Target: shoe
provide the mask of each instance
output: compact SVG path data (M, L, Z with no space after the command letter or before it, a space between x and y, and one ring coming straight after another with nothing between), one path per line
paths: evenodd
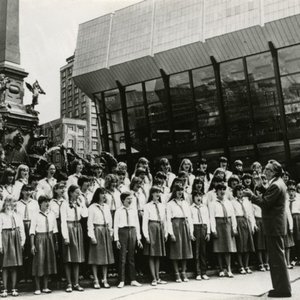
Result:
M220 271L219 273L219 277L225 277L225 275L224 271Z
M265 264L265 268L268 272L270 269L270 268L269 264Z
M100 285L98 280L95 280L94 283L93 287L95 288L93 289L100 289Z
M79 275L79 280L83 280L84 278L84 276L83 275Z
M17 290L18 289L12 289L12 291L11 295L15 297L19 296L19 294Z
M68 293L71 293L72 291L72 286L73 285L69 284L66 289L65 291Z
M189 282L189 278L188 280L187 276L185 272L182 272L183 283L184 282Z
M245 269L242 267L241 267L239 271L239 273L245 275L247 273Z
M151 286L157 286L157 282L158 281L154 280L151 282Z
M34 295L41 295L41 290L35 290Z
M85 290L78 284L77 284L73 286L73 289L76 291L80 291L81 292Z
M292 296L290 292L278 292L274 290L270 290L268 294L268 297L275 298L287 298Z
M201 275L197 275L196 278L196 280L200 281L201 279L202 281Z
M245 270L247 274L252 274L252 270L248 267L246 267Z
M43 288L42 293L46 293L47 294L52 293L52 290L51 290L47 288L45 289L44 290Z
M291 261L291 265L294 266L296 265L296 261L292 260L294 261Z
M124 286L124 282L122 280L122 283L121 281L117 287L119 288L123 288Z
M260 264L259 267L259 271L265 272L266 270L263 264Z
M288 265L287 266L288 269L293 269L294 267L290 264Z
M209 278L205 273L203 276L202 274L202 279L205 280L209 280Z
M110 289L110 286L107 281L108 280L102 280L102 281L104 288L108 289L109 287Z
M167 281L164 281L160 279L158 279L157 282L157 284L167 284Z
M229 278L233 278L234 276L232 272L227 272L227 274Z
M182 283L182 281L180 277L179 273L175 273L175 279L176 277L175 282L178 283Z
M130 285L133 286L137 287L141 287L143 285L141 284L135 280L133 281L131 281Z
M3 290L1 294L0 295L2 297L7 297L8 295L8 294L7 290Z

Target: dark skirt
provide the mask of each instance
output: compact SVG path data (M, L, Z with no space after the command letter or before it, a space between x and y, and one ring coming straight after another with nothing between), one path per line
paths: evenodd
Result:
M27 221L23 221L24 226L25 236L26 237L24 246L23 251L23 258L26 259L27 259L32 256L31 251L30 232L29 234L31 222L30 220Z
M170 241L170 259L177 260L191 259L193 256L192 251L192 247L190 237L189 229L187 221L185 218L173 218L172 220L172 224L174 235L176 239L176 242Z
M295 241L300 241L300 213L296 213L292 215L293 219L293 233L294 241L297 242Z
M292 233L288 230L287 234L284 237L284 246L286 249L295 246L294 240L293 237L293 233Z
M33 257L32 268L32 275L40 277L46 275L56 274L57 270L55 250L53 236L52 231L47 233L36 233L35 238L35 243L36 253Z
M254 234L254 239L255 249L259 251L265 251L266 249L266 239L263 224L262 218L255 218L256 222L257 229Z
M164 231L163 224L159 221L153 221L149 220L148 227L150 243L147 243L145 240L143 254L149 256L155 256L157 257L166 256L165 242L164 239Z
M67 224L68 228L69 240L69 245L67 245L63 244L63 259L64 263L81 263L85 261L84 252L83 237L82 228L80 222L71 221L70 223L68 220Z
M237 223L237 229L236 244L237 252L240 253L254 252L254 245L253 238L250 226L247 219L244 217L236 217Z
M15 267L22 266L23 262L22 248L21 243L21 237L19 228L14 228L16 229L3 229L2 232L3 257L3 263L2 267Z
M102 225L98 225L94 224L94 229L95 237L97 241L97 244L93 244L90 242L89 250L88 263L88 264L95 265L106 265L113 264L114 262L114 257L113 253L112 240L108 226Z
M220 218L216 217L216 228L217 236L213 241L213 252L216 253L232 253L237 252L235 239L233 234L231 218L227 218L227 219L222 217Z

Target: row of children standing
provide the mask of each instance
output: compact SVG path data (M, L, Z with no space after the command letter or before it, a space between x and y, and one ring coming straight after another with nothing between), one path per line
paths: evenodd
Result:
M47 176L39 181L33 176L28 184L29 168L23 164L19 166L16 173L8 168L4 174L2 184L3 205L0 217L0 229L2 236L0 249L3 254L3 276L4 290L1 296L7 296L7 277L11 273L12 287L12 294L16 296L17 267L24 264L22 277L29 278L29 271L35 278L36 294L52 292L48 287L48 276L57 273L63 264L67 283L66 292L83 291L79 283L79 265L85 261L92 267L95 289L101 288L98 276L98 266L102 266L102 286L109 288L107 277L108 266L117 261L119 274L119 287L124 287L126 257L128 261L131 286L141 286L136 280L136 270L135 257L139 263L142 254L149 256L149 267L152 278L151 285L166 284L159 278L160 259L167 255L174 267L176 282L188 281L186 274L187 260L194 258L196 267L196 280L207 279L207 242L212 239L212 251L218 255L219 276L225 276L223 258L227 264L227 276L233 277L231 269L231 253L237 252L240 274L252 273L248 266L249 254L256 248L260 270L264 271L268 267L260 208L250 203L242 194L243 187L251 187L257 193L263 193L267 185L259 163L253 163L253 175L243 173L241 160L235 162L235 175L228 171L226 158L222 157L220 161L220 168L216 169L213 175L208 173L205 159L201 160L197 171L193 172L191 162L187 159L183 159L177 176L171 172L169 161L164 157L160 162L160 170L152 177L147 159L141 158L130 181L124 163L120 163L115 173L102 178L102 167L96 163L93 167L95 176L91 179L81 174L83 168L81 161L74 161L74 174L70 175L66 182L57 182L54 176L56 170L54 164L47 167ZM298 216L300 207L290 186L289 194L293 202L291 213L295 223L299 224ZM293 237L290 233L287 237L287 242L291 242ZM294 231L295 241L299 248L298 237ZM136 246L141 250L135 255ZM43 289L39 287L42 278ZM181 275L178 269L181 264ZM73 285L71 280L73 274Z

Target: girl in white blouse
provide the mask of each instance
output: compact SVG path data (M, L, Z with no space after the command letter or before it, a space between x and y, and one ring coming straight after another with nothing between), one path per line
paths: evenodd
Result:
M25 242L25 235L23 221L21 217L15 212L15 200L11 197L7 196L4 200L3 206L0 215L0 231L1 235L0 242L0 252L3 256L2 275L4 289L0 297L7 297L8 278L9 272L11 276L12 296L18 296L18 293L16 289L17 277L17 271L19 266L22 266L23 262L22 252L22 248Z
M213 239L213 252L217 253L219 268L220 269L219 274L220 278L225 276L223 269L223 258L224 256L227 267L227 273L228 277L232 278L233 276L231 269L231 253L236 252L236 245L234 235L238 234L237 233L237 225L233 207L230 201L225 198L226 186L223 182L215 186L216 196L217 194L217 200L209 202L209 209L211 225L211 231Z
M57 181L54 177L54 176L56 172L56 168L54 164L49 164L46 168L47 172L47 176L39 181L38 184L37 188L38 192L38 196L40 195L44 195L51 199L53 198L53 188Z
M195 177L193 174L193 166L191 161L189 161L191 160L186 158L182 160L180 165L179 168L178 174L182 171L186 172L187 174L187 180L186 185L187 183L187 189L186 191L190 194L192 190L193 180L194 182Z
M65 269L67 284L66 292L72 292L71 269L73 270L74 284L73 289L79 291L83 291L83 288L78 284L79 276L79 264L84 262L84 252L83 237L82 228L80 222L81 217L87 217L87 208L79 202L80 191L79 187L75 185L71 185L68 189L68 201L63 202L61 206L60 212L61 218L61 226L62 234L64 242L63 245L63 260L65 264Z
M3 174L2 179L1 185L3 186L3 199L7 196L16 197L16 199L19 199L15 196L14 191L15 175L15 171L11 168L6 168Z
M14 198L19 199L21 192L21 190L24 184L28 184L29 176L29 167L26 165L23 164L19 165L16 172L14 188L13 189L13 197L16 197Z
M117 189L118 183L118 179L116 175L112 174L108 174L105 178L106 199L106 202L110 209L112 216L113 221L114 219L114 215L116 211L119 207L121 207L120 193Z
M166 226L166 221L165 208L162 204L160 199L161 191L160 187L154 186L150 189L150 195L147 203L144 207L144 212L142 226L142 231L146 241L144 247L144 255L147 255L149 258L149 266L152 278L153 279L151 285L155 286L158 284L162 284L167 283L159 278L160 258L166 255L165 242L167 238L168 234Z
M164 188L167 190L164 192L169 193L170 191L170 189L172 185L173 181L176 177L177 176L173 173L172 172L171 166L168 159L166 158L161 158L159 162L159 166L161 171L165 173L167 178L166 179L165 183L164 184Z
M36 289L34 293L36 296L41 294L40 280L43 279L43 285L42 293L49 293L53 292L48 288L48 279L49 275L56 274L57 270L55 250L58 250L58 245L56 236L57 232L57 225L55 216L53 212L49 210L49 205L50 199L43 195L41 195L38 200L40 208L39 214L35 216L32 221L30 229L31 245L31 250L33 257L32 270L32 274L35 278L35 283Z
M190 208L189 204L184 200L183 193L183 187L178 184L174 185L172 194L170 200L167 205L167 224L168 232L170 236L170 250L169 257L172 261L175 272L176 282L180 283L182 281L179 274L178 261L181 261L182 269L182 278L184 282L189 282L186 273L186 269L187 259L191 259L193 257L192 253L192 249L191 240L194 239L193 234L193 225Z
M98 277L98 266L102 267L103 282L105 289L110 287L107 281L107 266L114 263L114 257L112 245L112 240L113 234L111 213L109 207L105 202L106 201L105 196L106 192L104 188L98 188L95 192L92 199L91 203L88 209L88 218L87 222L88 230L88 235L90 239L90 245L89 250L88 263L92 265L92 270L94 278L94 286L95 290L100 288Z

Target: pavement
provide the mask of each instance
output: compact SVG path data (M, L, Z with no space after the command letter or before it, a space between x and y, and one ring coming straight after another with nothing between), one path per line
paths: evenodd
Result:
M257 271L250 275L242 275L236 274L233 279L227 278L212 277L207 281L197 281L193 279L186 283L181 283L169 282L165 285L160 285L153 287L149 284L145 284L141 287L136 287L126 286L121 289L114 286L109 289L101 288L99 291L91 288L86 288L84 292L77 292L67 293L62 290L56 290L51 294L43 294L39 296L35 296L32 292L25 292L21 293L21 297L28 300L40 298L46 300L55 300L59 298L66 300L91 300L95 299L108 300L120 299L125 300L157 300L161 299L166 300L184 300L184 298L191 300L212 300L216 299L221 300L238 299L242 300L251 299L268 299L267 292L272 288L270 276L269 272L259 272ZM300 266L296 266L293 270L289 270L292 287L293 297L288 299L300 299Z

